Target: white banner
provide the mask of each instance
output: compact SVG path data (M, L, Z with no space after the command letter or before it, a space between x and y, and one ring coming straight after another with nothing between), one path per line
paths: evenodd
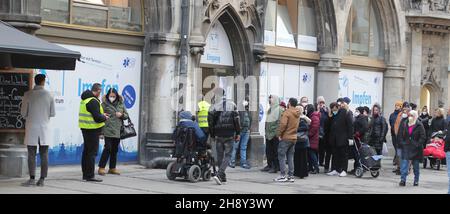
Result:
M234 63L232 51L228 36L224 28L220 22L217 22L211 29L207 37L207 42L205 48L205 52L201 58L201 63L204 64L215 65L234 66Z
M345 69L341 69L339 80L339 97L349 97L352 101L350 107L353 111L360 106L368 106L370 109L376 103L382 105L383 85L383 72L376 72L356 70Z
M81 98L80 97L85 90L89 90L94 83L98 83L102 84L102 97L111 88L115 88L125 100L125 106L133 123L137 132L139 125L139 118L141 59L141 52L68 45L60 45L66 48L80 52L82 56L82 62L77 62L76 71L62 71L40 70L37 73L42 73L47 75L47 79L46 88L55 95L56 107L56 117L51 119L50 123L52 144L49 149L49 158L50 164L72 164L81 162L81 156L83 140L81 132L78 126L78 115ZM122 140L118 155L120 161L133 161L137 160L138 137ZM101 140L101 148L99 152L102 151L103 142Z

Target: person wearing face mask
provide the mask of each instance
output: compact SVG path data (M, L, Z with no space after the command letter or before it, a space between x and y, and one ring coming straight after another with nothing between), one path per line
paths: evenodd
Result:
M386 141L386 137L388 129L388 125L385 118L382 116L381 111L381 107L379 104L375 104L372 109L372 116L370 120L369 126L369 130L367 133L366 138L367 138L366 142L376 150L377 154L378 155L382 155L382 151L383 145Z
M422 112L419 117L419 121L422 122L423 125L425 129L426 133L427 139L430 139L431 135L430 131L430 127L429 123L432 118L428 113L428 108L429 107L425 106L422 108Z
M355 114L354 131L354 135L355 143L359 150L362 142L364 142L364 136L365 136L367 131L368 131L369 122L365 107L358 107L356 110ZM358 151L355 147L351 147L351 151L353 154L355 161L353 170L350 171L350 174L354 174L356 169L360 167L359 162L359 155Z
M116 169L117 157L118 150L120 142L120 131L123 121L129 118L127 111L124 105L123 97L119 95L115 88L111 88L103 98L102 101L102 106L104 110L107 114L111 115L111 118L105 122L105 126L103 129L103 134L105 142L104 148L100 158L99 165L98 174L104 176L106 172L105 168L109 158L109 168L108 173L111 174L120 175L120 172Z
M326 155L326 151L325 144L326 146L325 139L325 121L327 120L329 111L325 103L325 99L322 95L317 98L318 107L320 114L320 119L319 138L319 152L318 156L319 162L319 166L324 166L325 159Z
M304 109L305 110L307 109L305 109L307 105L308 105L309 101L307 97L302 97L300 100L300 104Z
M81 162L83 175L83 180L90 182L102 182L102 180L95 178L95 159L97 155L99 144L99 139L102 129L105 125L105 121L109 119L109 114L104 112L104 110L100 102L99 98L102 91L102 86L98 83L94 83L90 91L88 90L82 93L79 114L79 126L82 132L83 138L83 149Z
M243 111L239 111L240 120L241 128L240 139L239 141L235 141L233 148L231 159L228 167L235 168L236 163L236 154L238 149L240 148L240 164L241 168L247 169L251 168L249 164L247 162L247 145L249 140L250 134L250 130L252 122L251 116L249 110L249 101L247 97L243 102L243 105L245 110Z
M392 171L398 175L400 175L400 151L398 148L398 142L399 135L398 137L398 132L401 122L407 120L409 111L410 111L410 107L408 102L404 102L402 105L401 111L399 112L397 117L395 120L393 128L394 128L393 133L393 142L396 154L395 153L394 161L394 165L397 168ZM391 128L392 130L392 125Z
M325 136L324 134L325 148L324 169L324 173L329 173L330 171L330 165L331 159L333 154L332 153L334 148L332 143L330 141L331 135L330 135L332 130L331 129L333 123L337 115L339 108L338 102L334 102L330 104L329 109L324 125L324 130ZM331 171L335 171L335 164L331 165Z
M332 123L330 126L329 142L333 150L333 158L332 162L333 166L332 172L328 173L328 175L333 176L338 175L341 177L347 176L348 158L348 152L350 143L353 139L353 132L354 134L353 125L353 116L352 112L348 108L349 103L352 101L348 98L343 98L342 101L340 110L334 109L332 110L333 118Z
M400 126L398 134L399 136L399 147L401 152L400 159L401 157L401 162L400 166L401 170L401 180L399 184L401 186L405 186L409 168L410 160L413 166L414 174L414 181L413 186L419 186L420 168L419 164L423 161L423 145L426 138L425 130L422 123L418 119L418 115L417 111L410 111L407 118Z

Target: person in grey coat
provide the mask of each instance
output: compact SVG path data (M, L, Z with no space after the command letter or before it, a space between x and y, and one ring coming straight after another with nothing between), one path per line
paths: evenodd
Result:
M44 88L46 76L42 74L37 74L34 79L36 84L33 89L25 93L22 100L21 113L22 117L26 120L25 135L25 145L27 145L28 155L28 164L30 179L21 185L28 186L36 185L39 186L44 186L44 180L47 176L48 168L48 152L50 136L49 135L50 129L49 124L50 118L55 116L55 105L53 96ZM36 156L38 145L41 163L41 172L39 181L35 183L36 169Z

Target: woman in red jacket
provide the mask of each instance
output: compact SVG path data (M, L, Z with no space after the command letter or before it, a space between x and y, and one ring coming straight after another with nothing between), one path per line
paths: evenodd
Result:
M317 104L315 105L310 104L306 106L306 112L307 116L311 119L311 123L309 128L309 132L308 134L310 142L310 148L308 149L309 165L309 171L313 174L318 174L319 172L318 154L319 146L319 139L320 121L320 117L321 115L319 110L318 112Z

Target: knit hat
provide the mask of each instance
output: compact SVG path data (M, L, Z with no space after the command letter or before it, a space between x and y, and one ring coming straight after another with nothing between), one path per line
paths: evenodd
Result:
M351 103L351 99L347 97L343 98L343 101L348 104L349 104Z
M285 102L283 100L280 104L281 107L287 108L287 106Z
M192 115L191 112L187 111L181 111L179 115L181 119L185 119L190 120L192 119Z

